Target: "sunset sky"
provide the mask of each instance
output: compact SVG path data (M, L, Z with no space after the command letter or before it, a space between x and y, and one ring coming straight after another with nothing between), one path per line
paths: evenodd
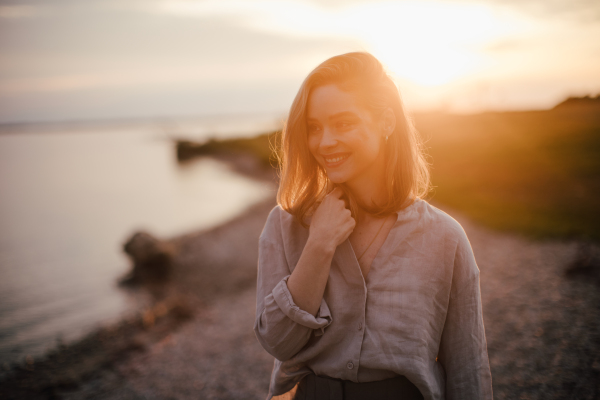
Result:
M393 74L410 108L416 111L429 110L468 112L549 108L568 96L600 93L600 0L364 1L220 0L192 1L168 0L68 1L28 1L0 2L0 122L50 121L250 113L284 115L305 75L325 58L347 51L366 50L380 58Z

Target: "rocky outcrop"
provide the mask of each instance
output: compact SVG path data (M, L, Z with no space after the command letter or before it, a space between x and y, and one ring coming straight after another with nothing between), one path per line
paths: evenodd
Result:
M168 280L173 268L173 260L176 253L175 247L169 241L163 241L144 231L134 233L131 237L124 245L123 249L133 262L133 268L130 274L124 280L125 283L160 282Z

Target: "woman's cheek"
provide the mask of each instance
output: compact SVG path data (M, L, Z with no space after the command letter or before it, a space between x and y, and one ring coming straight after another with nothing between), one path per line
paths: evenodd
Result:
M309 134L308 139L308 147L311 154L318 160L317 156L319 144L319 140L318 135L314 134Z

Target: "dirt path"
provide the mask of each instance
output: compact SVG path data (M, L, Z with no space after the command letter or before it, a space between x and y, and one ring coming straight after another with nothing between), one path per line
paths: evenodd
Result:
M131 353L110 367L98 371L76 387L53 390L54 398L81 399L265 399L273 359L259 346L253 332L257 248L258 237L273 203L269 202L255 207L243 216L213 231L182 236L175 241L181 250L176 273L169 290L194 299L198 311L190 321L145 347L145 351ZM578 242L536 241L487 230L454 213L464 228L472 244L480 270L484 318L496 399L600 399L600 294L596 270L576 278L565 278L565 271L577 256Z

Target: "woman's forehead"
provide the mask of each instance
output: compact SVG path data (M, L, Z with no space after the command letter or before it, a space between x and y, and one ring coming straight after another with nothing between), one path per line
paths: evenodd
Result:
M337 84L328 84L327 85L319 86L313 89L309 95L307 107L307 118L312 119L323 119L331 118L340 114L345 114L352 113L360 115L367 111L362 106L356 93L342 90Z

